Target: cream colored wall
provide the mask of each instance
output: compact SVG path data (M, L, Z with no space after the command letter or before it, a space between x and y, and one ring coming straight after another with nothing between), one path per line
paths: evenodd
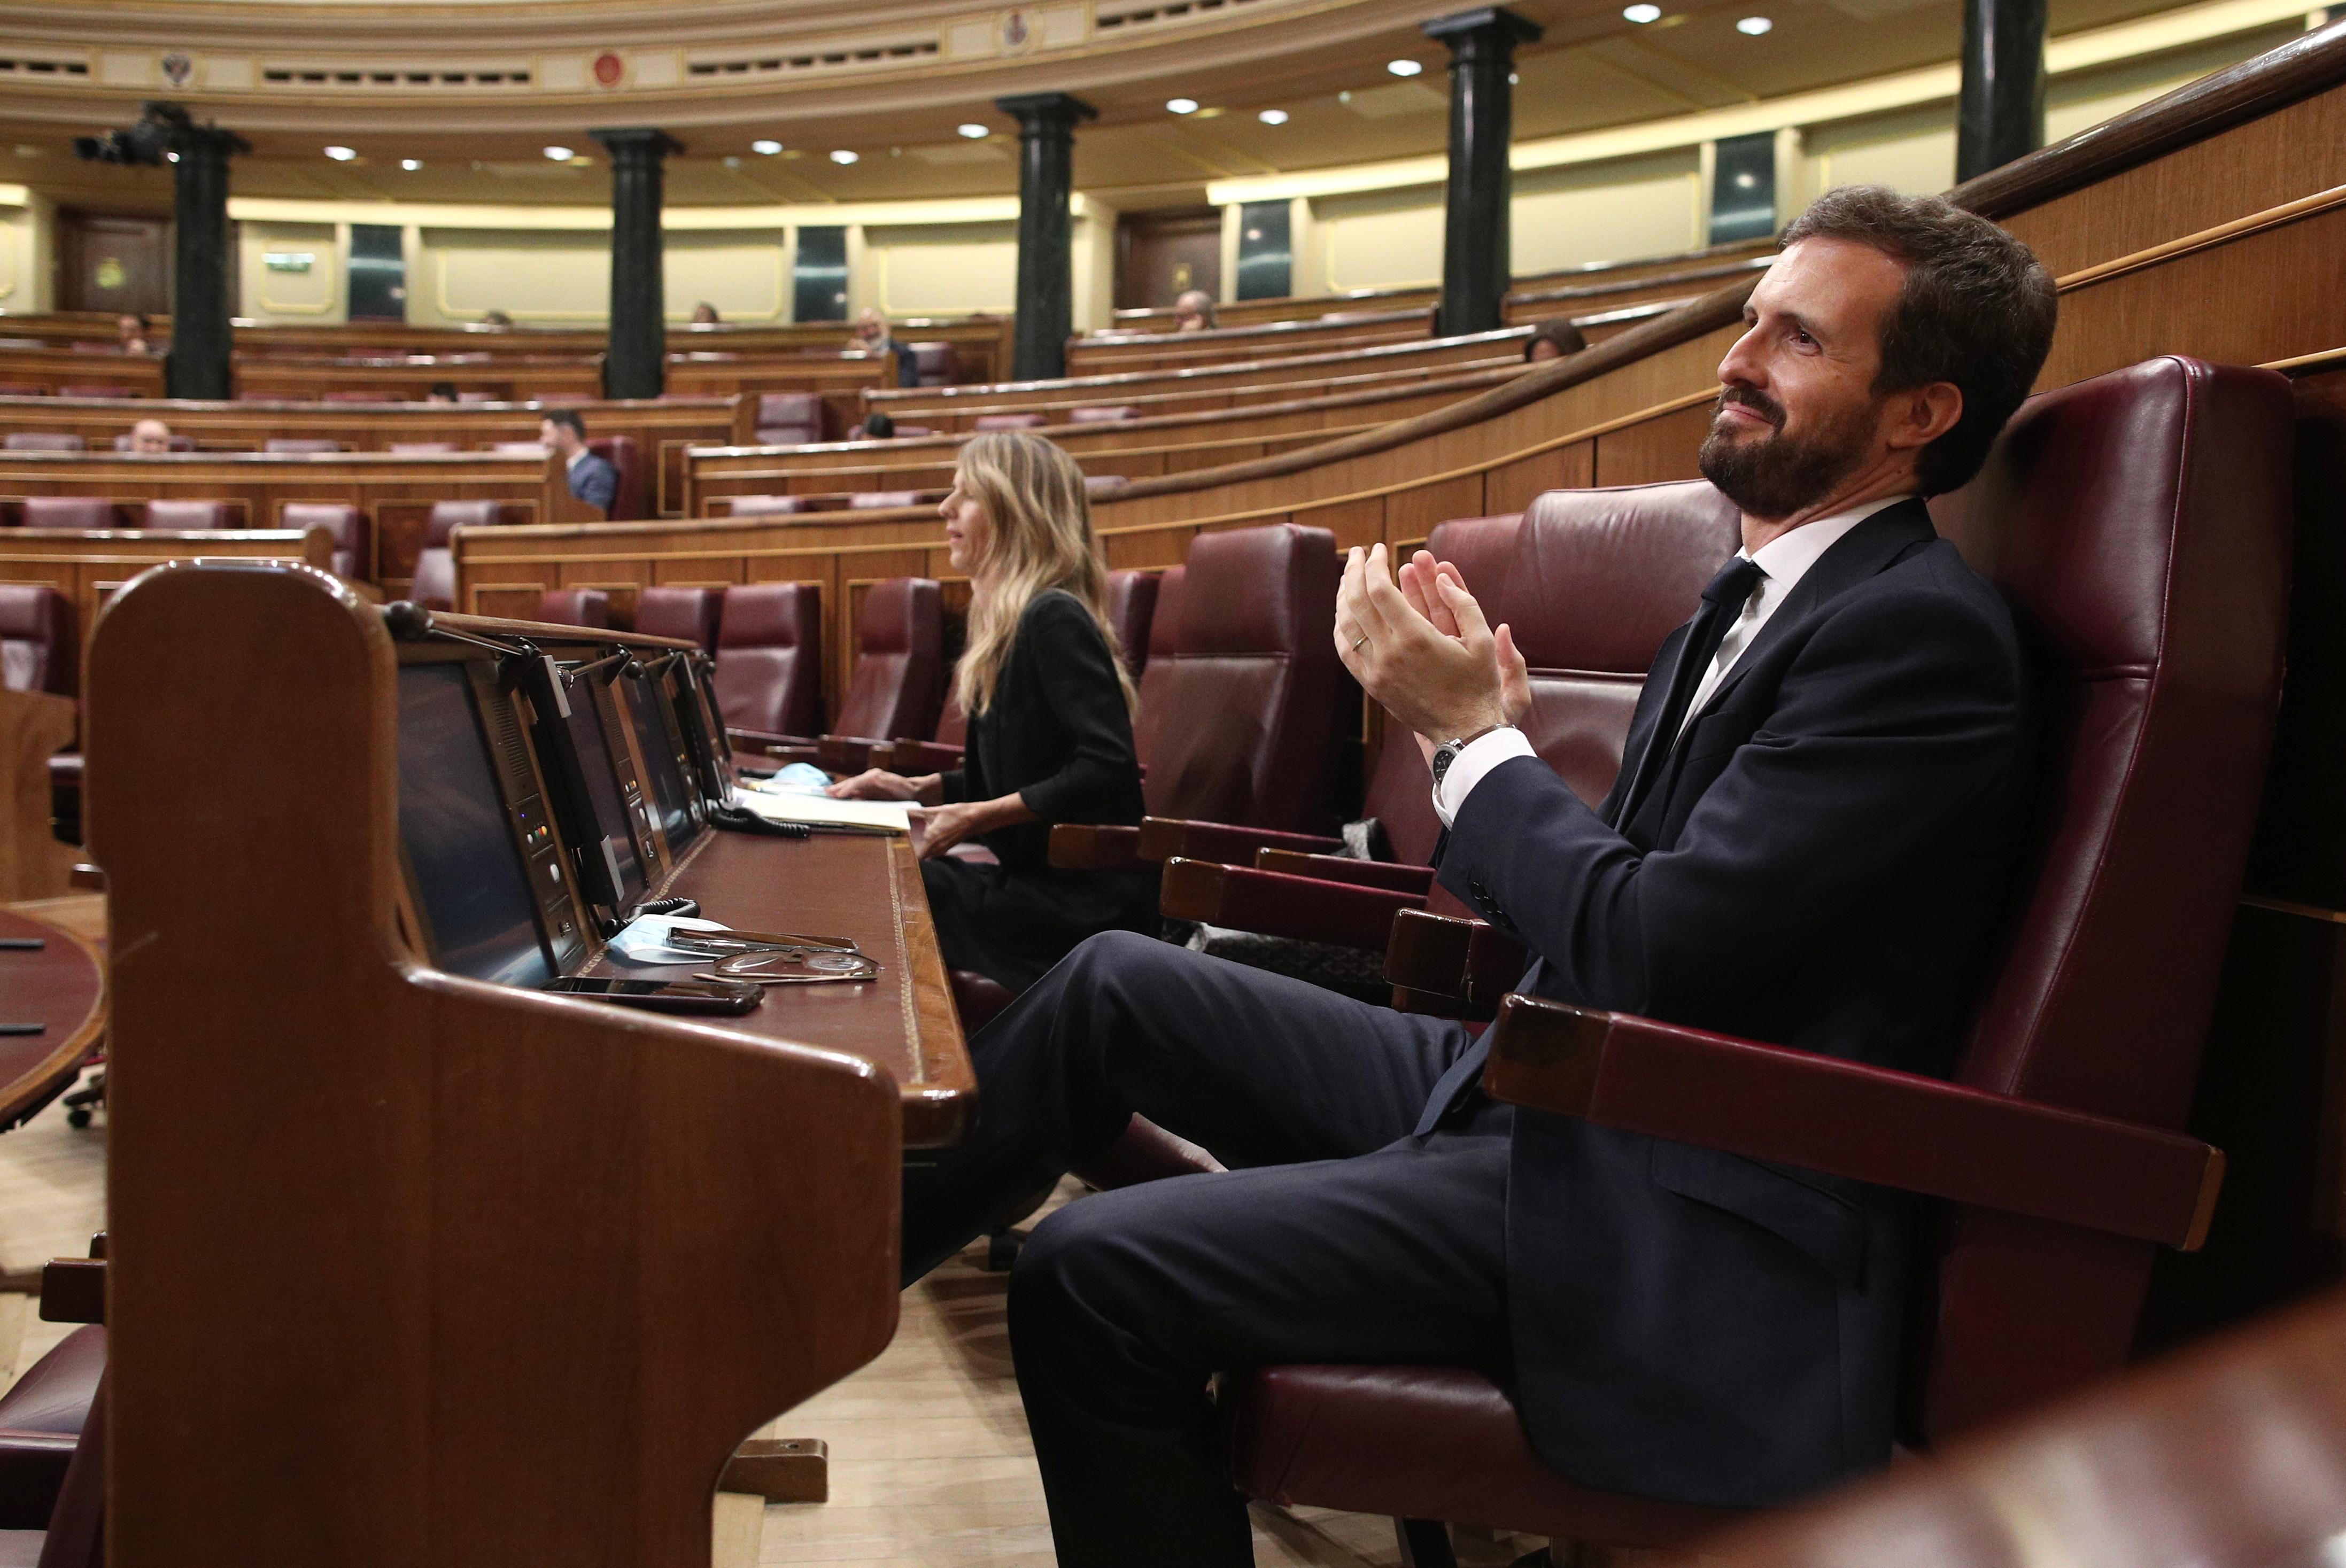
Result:
M1703 188L1698 148L1688 148L1637 158L1519 173L1514 179L1511 220L1511 267L1515 274L1533 274L1587 262L1630 260L1698 248L1703 243Z
M421 233L416 261L408 280L408 321L414 325L450 325L479 321L491 309L504 310L516 324L585 325L603 322L607 313L610 261L607 230L523 230L426 228Z
M729 323L771 323L788 321L791 313L794 231L786 228L760 230L670 231L663 238L663 263L666 319L675 322L688 321L696 304L705 301L716 306L721 320Z
M1075 220L1071 242L1073 280L1072 325L1075 331L1090 331L1107 328L1113 321L1115 259L1117 211L1096 201L1087 202L1085 215Z
M338 223L289 223L244 221L238 225L238 313L241 318L273 324L332 324L347 321L348 225ZM308 271L270 271L265 260L270 254L311 256Z
M38 313L53 309L55 206L49 198L28 192L22 206L0 207L0 313Z
M865 226L860 270L851 245L851 296L895 317L981 311L1009 313L1015 300L1016 224L1005 223Z
M1322 197L1311 201L1314 236L1312 270L1295 269L1292 286L1297 294L1319 294L1372 288L1440 284L1443 269L1443 193L1440 186L1422 186L1411 188Z

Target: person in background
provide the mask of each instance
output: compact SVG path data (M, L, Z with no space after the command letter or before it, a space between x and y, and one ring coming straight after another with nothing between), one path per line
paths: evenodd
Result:
M541 441L566 461L568 487L574 497L608 513L617 488L617 473L613 464L586 447L583 418L574 410L564 408L548 412L541 423Z
M867 416L860 429L863 439L880 440L892 439L895 433L895 426L892 418L885 412L874 412Z
M1585 336L1569 318L1558 316L1541 321L1525 342L1523 358L1529 362L1542 362L1567 357L1583 351L1589 346Z
M894 366L894 383L899 386L918 386L918 367L913 356L893 340L891 326L887 319L874 308L867 307L859 313L853 327L854 345L869 355L892 357Z
M117 317L117 345L126 352L145 354L155 351L151 342L149 320L144 313L125 312Z
M155 455L167 454L172 451L173 433L166 423L159 419L147 418L137 421L130 433L132 453L139 455Z
M696 326L720 325L721 320L719 312L712 303L703 301L697 304L690 318L690 323Z
M1024 432L978 433L962 448L953 488L941 505L954 569L969 573L973 592L965 652L955 668L954 696L969 719L963 768L913 779L874 769L831 787L836 798L910 800L925 808L922 871L946 965L981 972L1015 992L1024 992L1085 938L1107 931L1155 932L1158 922L1154 873L1069 871L1047 863L1051 823L1138 823L1144 806L1131 719L1137 699L1106 614L1107 575L1079 468L1061 448ZM999 863L984 864L947 856L954 844L981 841Z
M1217 326L1213 300L1203 290L1192 290L1178 295L1174 306L1174 331L1186 332L1211 330Z
M442 381L433 383L429 388L424 401L431 403L457 403L461 402L456 387L452 382Z
M509 314L501 309L492 309L484 314L479 323L483 328L495 331L508 331L513 329L514 323Z

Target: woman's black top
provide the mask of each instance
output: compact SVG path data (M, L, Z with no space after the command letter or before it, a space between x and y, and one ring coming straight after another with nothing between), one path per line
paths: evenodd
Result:
M951 967L975 970L1021 991L1086 936L1110 929L1155 930L1156 878L1148 872L1086 872L1053 869L1046 855L1052 823L1132 824L1145 810L1131 724L1113 654L1087 608L1072 594L1056 588L1036 596L1024 611L987 710L968 718L964 767L942 775L944 803L986 800L1015 791L1038 820L995 830L980 840L1000 861L996 867L943 858L922 862L944 957Z

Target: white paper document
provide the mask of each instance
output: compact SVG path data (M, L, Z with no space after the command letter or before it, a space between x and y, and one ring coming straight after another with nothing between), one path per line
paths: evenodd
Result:
M910 834L910 809L903 802L835 799L825 796L775 793L737 787L736 804L769 820L874 831Z

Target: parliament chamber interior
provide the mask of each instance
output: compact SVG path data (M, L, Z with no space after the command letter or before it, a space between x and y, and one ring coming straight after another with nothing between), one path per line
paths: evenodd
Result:
M2346 24L2298 0L1522 0L1483 9L1388 0L738 0L686 13L632 0L54 0L0 12L0 1568L1211 1564L1517 1568L2312 1568L2346 1563Z

